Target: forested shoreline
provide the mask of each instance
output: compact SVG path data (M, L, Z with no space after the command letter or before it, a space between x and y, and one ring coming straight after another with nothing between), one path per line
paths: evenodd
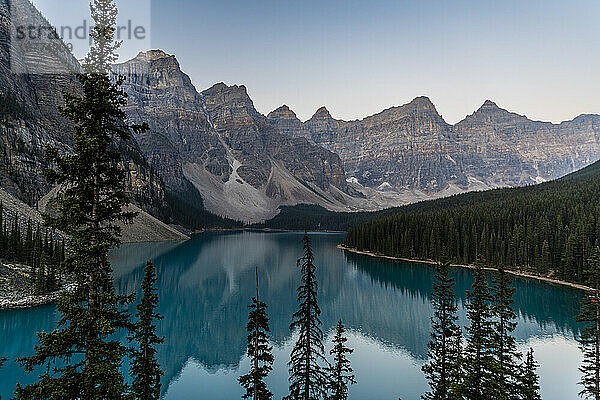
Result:
M592 249L600 244L600 165L596 163L585 169L561 179L541 185L515 189L498 190L466 196L469 200L479 197L479 201L468 201L463 204L447 199L402 209L395 215L367 222L349 230L344 245L349 248L402 258L437 261L445 258L456 264L476 264L505 267L576 283L582 283L586 261Z
M2 201L0 203L0 261L7 263L16 263L26 266L28 276L34 291L38 295L45 294L55 291L60 285L60 273L59 268L65 257L65 242L50 229L45 229L39 224L34 224L30 219L26 219L18 214L11 219L4 214Z

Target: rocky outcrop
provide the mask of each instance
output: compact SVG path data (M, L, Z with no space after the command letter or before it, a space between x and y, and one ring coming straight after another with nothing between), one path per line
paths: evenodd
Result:
M293 137L306 137L308 131L312 141L340 155L350 181L355 184L382 192L401 192L412 191L416 199L422 199L421 194L428 197L452 194L468 190L531 184L557 178L590 164L600 158L600 115L583 115L571 121L555 124L533 121L523 116L503 110L488 99L477 111L454 126L446 123L427 97L418 97L409 104L391 108L362 120L344 121L334 119L324 107L319 109L311 119L303 123L292 119L292 110L278 109L269 115L271 124L276 127L283 126L282 132Z
M0 184L9 192L30 205L34 204L51 189L43 176L43 171L47 166L44 155L45 145L53 145L65 154L72 151L74 126L59 113L59 106L63 105L63 93L68 92L75 95L81 93L81 86L75 74L81 69L78 62L61 40L55 40L42 46L12 37L9 32L17 26L31 26L47 27L51 26L28 0L0 0L0 151L1 155ZM119 149L123 155L122 164L127 172L126 187L136 203L148 212L157 215L164 212L166 204L164 183L150 167L135 141L119 143Z
M445 187L450 180L465 181L459 170L449 159L443 157L444 153L452 152L452 131L438 113L432 103L426 97L421 97L404 106L391 108L361 121L349 122L334 120L325 108L321 108L306 124L314 141L335 152L343 159L348 176L356 177L361 184L370 187L388 186L417 188L428 191L436 191Z
M298 137L302 137L312 141L312 138L310 134L310 130L298 119L296 115L287 105L284 105L268 114L267 117L273 126L279 130L284 135Z
M212 173L219 176L228 176L230 169L225 157L225 152L218 138L211 129L203 109L201 97L197 92L188 76L182 73L176 58L161 51L149 51L128 62L114 66L115 73L127 77L124 87L129 97L129 104L126 109L129 118L136 123L146 122L151 127L150 131L137 135L136 140L149 162L171 189L180 192L188 190L182 168L184 154L192 157L195 162L201 163Z
M253 185L261 185L267 183L271 170L271 163L279 161L296 177L306 182L314 184L326 192L331 184L342 191L346 190L345 174L338 156L318 146L310 144L306 139L286 137L273 127L265 117L256 110L244 86L227 86L220 83L202 93L206 110L214 128L220 135L228 147L239 157L242 164L239 171L243 179Z
M493 187L502 186L517 186L541 182L562 176L582 168L600 159L600 115L582 115L571 121L555 124L530 120L524 116L509 112L500 108L488 99L478 110L454 126L461 152L468 161L463 163L466 174L481 180Z
M130 224L121 224L122 234L122 243L147 242L177 241L188 240L190 237L182 233L149 214L135 205L130 205L126 211L136 213L136 216Z
M302 138L282 135L279 130L271 125L268 118L257 111L244 86L230 86L220 83L200 93L196 91L189 77L182 71L175 57L157 49L139 54L135 59L114 67L115 72L126 77L124 86L130 101L126 111L131 120L149 123L151 130L136 137L143 153L168 186L179 191L190 182L201 195L206 208L220 215L244 221L253 222L273 216L281 204L291 205L306 202L321 204L332 209L346 209L345 199L348 189L341 161L337 155Z

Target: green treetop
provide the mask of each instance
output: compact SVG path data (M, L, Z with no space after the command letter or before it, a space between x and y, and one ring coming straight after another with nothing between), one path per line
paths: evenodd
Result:
M521 376L520 383L518 387L519 393L518 400L541 400L539 381L539 378L536 371L538 367L538 363L534 360L534 353L532 347L527 353L524 363L521 366Z
M251 362L251 370L246 374L237 379L246 392L241 396L245 399L260 400L271 400L273 396L272 392L266 386L265 379L271 371L274 358L272 354L272 348L269 344L268 334L270 333L269 322L266 303L259 300L258 279L258 268L256 272L257 286L257 290L256 297L252 298L248 320L247 329L248 333L248 340L247 353Z
M470 324L467 328L466 346L463 359L463 381L461 385L461 394L465 400L484 400L493 399L496 394L493 380L494 360L492 346L493 330L492 315L490 307L491 297L484 270L478 266L474 273L474 282L471 290L467 291L467 314Z
M131 370L133 378L132 389L135 399L142 400L156 400L160 399L161 386L160 379L163 374L158 363L156 345L163 343L164 339L157 336L156 320L164 318L157 311L159 300L156 287L156 271L153 263L149 260L144 269L144 277L142 283L142 299L136 307L137 311L136 315L137 321L134 325L130 339L137 344L132 352L132 361Z
M297 329L299 337L291 353L290 370L290 394L284 398L288 400L313 400L326 399L328 382L327 370L329 366L324 354L323 335L320 317L321 311L317 302L317 294L318 286L315 272L314 257L309 236L305 233L303 240L304 246L304 256L297 262L301 266L302 284L297 288L298 294L299 310L293 314L293 321L289 327L292 331Z
M354 350L347 347L346 343L348 339L345 336L345 327L340 319L336 327L336 332L333 340L334 346L330 353L333 357L333 362L329 369L330 384L329 385L330 394L328 400L348 400L348 386L356 383L350 361L347 356L353 352Z
M423 396L423 400L450 400L458 398L457 392L458 378L460 374L461 340L461 331L457 324L457 307L454 288L455 284L454 278L449 275L449 266L446 262L437 265L431 301L434 309L434 314L431 319L432 325L431 340L429 344L429 362L422 368L429 382L431 390Z

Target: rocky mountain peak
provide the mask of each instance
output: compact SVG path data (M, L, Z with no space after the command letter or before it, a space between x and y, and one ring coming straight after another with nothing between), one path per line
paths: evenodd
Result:
M317 119L318 120L333 119L330 113L326 107L322 105L315 113L311 119L313 120Z
M425 109L430 109L435 110L435 107L431 100L426 96L418 96L409 103L411 105L419 107Z
M244 85L233 85L229 86L223 82L220 82L205 90L202 94L211 95L225 95L229 97L233 96L239 98L249 98L248 94L247 89Z
M484 115L487 116L503 114L509 114L509 112L501 108L494 102L488 99L471 115L476 116L480 116Z
M292 120L296 120L298 119L295 113L286 105L283 105L269 113L267 116L270 119L279 119Z
M509 125L516 123L534 123L534 122L521 115L509 111L500 107L494 102L490 100L486 100L479 109L472 114L466 117L463 121L460 122L455 126L460 127L465 124L478 123Z
M175 58L175 56L167 54L167 53L162 50L158 49L152 49L154 50L149 50L144 52L140 52L136 57L136 59L143 58L147 59L154 60L162 58Z
M408 103L403 105L389 108L379 113L366 118L361 122L372 127L377 126L381 129L385 130L390 128L391 123L393 126L405 124L408 118L414 121L418 124L424 124L425 126L436 125L443 129L448 125L443 119L430 99L425 96L419 96Z
M310 140L310 133L308 130L298 118L294 112L286 105L283 105L269 113L267 117L271 125L278 129L283 135L298 137L303 137Z
M126 84L137 86L140 90L136 90L130 94L145 97L144 91L141 87L149 87L161 90L171 90L169 95L180 107L185 107L187 102L192 102L196 101L196 91L189 77L181 69L176 57L161 50L150 50L145 52L141 52L133 59L113 66L114 72L118 74L126 77ZM171 92L174 91L179 91L183 90L183 94ZM182 96L186 98L178 99ZM136 101L132 97L130 100Z
M246 87L243 85L232 85L230 86L222 82L221 82L214 85L201 93L204 99L205 104L209 111L212 111L217 108L226 106L241 109L246 109L246 113L255 114L256 112L254 108L253 102L249 96Z
M496 109L499 108L496 103L488 99L489 100L486 100L480 108L481 109L487 109L492 108Z
M131 65L144 65L144 68L151 68L152 65L158 65L160 69L170 69L179 73L182 74L179 63L175 56L168 54L162 50L156 49L158 50L150 50L138 53L138 55L134 58L121 64L117 64L115 67Z

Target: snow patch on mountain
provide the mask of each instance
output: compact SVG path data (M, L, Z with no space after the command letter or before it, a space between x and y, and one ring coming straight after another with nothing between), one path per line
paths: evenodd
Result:
M384 182L378 186L377 189L378 190L384 192L392 191L394 190L393 186L389 183L388 182Z

